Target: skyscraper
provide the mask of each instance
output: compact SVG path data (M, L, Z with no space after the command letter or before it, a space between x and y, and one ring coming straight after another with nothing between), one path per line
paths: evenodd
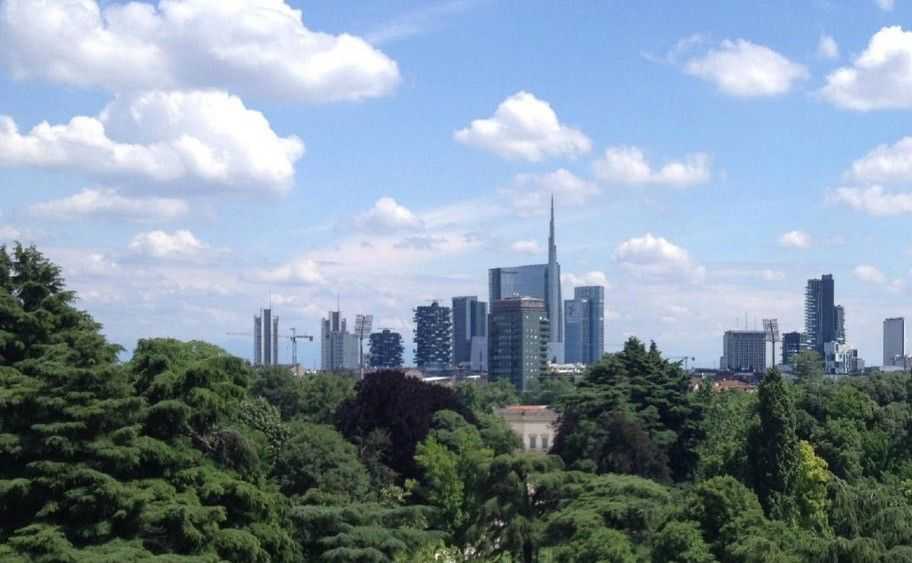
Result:
M792 363L793 359L800 353L803 346L804 339L802 333L798 332L790 332L782 334L782 363L787 365Z
M531 378L546 374L548 362L548 346L550 339L550 326L543 300L529 297L512 297L493 302L488 327L488 376L491 381L510 380L519 392L525 391Z
M530 297L544 300L546 314L551 322L548 350L548 357L559 363L564 361L564 330L560 277L560 265L558 261L555 236L554 202L552 196L550 211L549 234L549 252L548 263L505 268L494 268L489 270L489 301L492 305L497 301L513 297Z
M834 316L836 325L835 336L836 341L842 344L846 344L845 317L845 312L844 307L840 305L836 305L834 308Z
M724 353L720 368L740 372L764 373L768 367L772 367L768 363L766 331L730 330L724 333L723 344Z
M278 326L279 316L272 317L272 312L270 308L266 308L261 310L259 315L254 315L254 350L253 359L254 365L273 365L278 363L278 343L279 333Z
M477 296L464 296L452 298L453 344L454 365L465 367L471 363L472 355L472 339L476 337L486 337L487 313L487 304L478 300Z
M575 363L592 364L598 361L604 353L604 286L586 286L574 288L574 299L565 301L564 310L565 326L564 337L565 363Z
M818 279L809 279L806 286L805 305L805 327L806 343L809 349L815 350L823 357L825 353L824 347L827 342L838 341L838 330L839 330L836 307L834 301L834 281L832 275L827 274ZM842 331L844 335L844 314L839 317L843 319Z
M905 366L904 339L904 317L898 317L896 318L888 318L883 321L883 366Z
M402 366L403 362L403 347L401 334L384 328L382 331L373 333L369 336L370 362L370 366L377 368L397 368Z
M442 306L436 300L430 305L417 307L414 314L415 328L414 339L416 347L415 354L415 361L418 368L431 369L444 369L450 367L452 360L452 321L450 308Z
M327 318L321 320L321 369L325 371L345 371L359 369L359 354L360 344L357 336L348 332L346 320L341 317L341 311L330 311Z

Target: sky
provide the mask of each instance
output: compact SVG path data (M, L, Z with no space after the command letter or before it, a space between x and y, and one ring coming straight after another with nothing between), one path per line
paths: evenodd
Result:
M778 318L783 331L802 330L805 280L832 272L838 301L846 308L846 336L870 365L880 365L883 318L912 315L909 222L912 211L912 61L912 7L904 0L726 2L575 2L468 0L408 1L160 0L154 1L0 0L0 181L6 194L0 207L0 239L34 244L63 268L65 279L111 340L131 350L139 338L162 336L210 341L249 359L253 347L250 333L253 314L270 300L284 332L319 334L319 320L339 302L343 315L374 314L374 327L403 331L411 360L412 309L435 299L487 294L487 268L547 261L547 199L556 199L558 253L565 298L576 284L606 286L606 350L617 350L629 336L655 341L668 357L693 356L699 366L717 366L724 331ZM299 350L304 366L319 364L318 345L305 343ZM290 344L283 340L279 357L289 362Z

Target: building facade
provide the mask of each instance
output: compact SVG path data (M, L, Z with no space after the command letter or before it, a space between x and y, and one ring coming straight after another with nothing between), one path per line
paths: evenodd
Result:
M604 286L583 286L574 289L574 299L565 301L564 308L565 327L564 334L564 363L571 364L583 364L590 365L598 361L604 355Z
M723 342L724 354L720 363L720 369L740 372L764 373L768 368L767 339L765 331L739 330L729 330L724 333Z
M415 362L417 367L426 370L441 370L449 368L453 362L452 347L453 339L451 311L449 307L441 306L437 301L433 301L431 305L417 307L414 314L415 330L414 334L415 350Z
M809 279L806 286L805 303L805 330L806 344L808 348L816 351L823 357L825 353L824 345L828 342L838 341L838 322L836 308L834 301L835 291L834 281L832 275L827 274L818 279ZM842 332L844 336L844 314L842 314Z
M496 301L516 297L529 297L543 300L552 328L549 338L548 349L549 358L556 363L564 363L564 335L563 306L560 279L560 265L558 261L555 234L554 202L552 196L550 212L548 255L548 263L505 268L494 268L489 270L489 302L493 305Z
M279 317L276 314L273 318L271 308L266 308L261 310L259 315L254 315L254 350L253 359L254 365L263 365L268 366L278 364Z
M888 318L883 321L883 366L905 366L904 337L904 317L897 317L895 318Z
M359 365L359 351L360 345L357 336L348 332L346 320L342 318L340 311L332 311L321 322L321 369L325 371L348 371L358 369Z
M547 373L550 331L550 325L543 300L529 297L512 297L493 302L488 328L488 372L490 381L505 380L510 381L520 393L525 391L531 378L538 377Z
M404 350L403 341L401 334L384 328L382 331L370 334L369 339L369 366L375 368L398 368L403 366L403 354Z
M464 296L452 298L453 336L453 362L458 367L468 367L472 362L473 355L472 350L472 343L474 338L486 339L487 329L487 304L474 296Z
M522 445L522 450L531 452L548 453L553 443L557 431L558 413L544 405L509 405L497 410L497 414L504 420L520 440Z
M863 372L865 364L863 360L859 357L857 349L845 344L840 343L836 341L826 342L824 355L825 367L825 373L834 376L845 375Z
M804 346L804 337L802 333L798 332L790 332L782 334L782 363L789 366L794 360L795 357L800 353Z

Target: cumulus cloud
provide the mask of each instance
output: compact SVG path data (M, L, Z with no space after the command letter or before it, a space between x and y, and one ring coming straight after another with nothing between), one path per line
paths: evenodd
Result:
M740 97L757 97L781 95L788 92L795 82L808 78L808 71L804 66L793 62L784 56L768 47L750 42L744 39L723 40L718 49L712 49L705 55L689 59L684 66L685 72L713 83L724 93Z
M294 174L294 165L304 152L304 145L296 136L278 137L262 113L246 108L240 98L218 91L168 92L157 91L117 97L96 117L77 116L61 126L42 122L26 133L21 133L12 118L0 115L0 165L68 169L96 176L122 178L155 184L196 183L207 185L210 189L285 192L290 189Z
M188 230L177 230L171 233L160 230L140 233L133 237L129 244L129 250L138 255L161 259L183 259L199 257L208 249L208 245L199 240Z
M544 252L540 244L534 240L517 240L510 245L513 252L534 255L542 254Z
M888 216L912 213L912 193L887 193L882 186L876 185L865 188L847 187L841 187L834 190L827 196L827 200L832 203L844 204L852 208L874 216Z
M810 247L812 242L810 235L803 231L797 230L793 230L782 234L779 238L779 245L783 247L790 248L806 249Z
M492 152L504 158L537 162L549 157L573 157L591 151L591 141L583 132L562 124L548 102L539 99L529 92L521 91L501 102L491 118L473 120L469 126L454 132L454 138L459 142Z
M887 280L886 276L877 268L871 265L858 265L853 271L855 277L862 281L877 284L884 284Z
M120 194L115 188L88 188L68 197L35 204L30 207L30 211L33 215L55 219L79 219L93 217L110 217L141 221L150 220L172 220L186 215L190 208L183 199L150 197L128 197Z
M608 147L602 157L593 164L595 177L602 182L610 184L645 185L662 185L676 187L686 187L708 182L711 177L711 159L707 153L697 153L686 155L682 161L668 161L657 169L653 169L642 150L633 146Z
M827 34L821 34L821 35L818 41L817 52L818 57L825 59L837 59L839 56L839 48L838 44L834 38Z
M333 35L310 30L303 24L301 12L290 7L284 0L217 1L213 0L160 0L156 5L144 2L104 2L102 7L96 0L5 0L0 6L0 61L19 79L37 78L80 87L98 87L117 92L151 89L227 89L241 93L310 102L357 100L391 93L401 79L396 62L360 38L347 34Z
M847 179L865 183L890 183L907 182L912 180L912 137L904 137L892 145L879 145L861 158L853 162L849 170L845 175Z
M885 109L905 109L912 108L912 33L897 26L883 28L873 35L864 51L856 57L851 66L842 67L827 76L826 84L820 92L824 99L839 107L859 111L867 111Z
M314 260L303 258L279 266L276 268L262 271L256 276L257 280L265 283L288 284L300 284L309 285L322 283L323 279L320 269L319 264Z
M641 237L632 238L622 242L615 251L615 259L624 267L636 275L644 277L677 279L679 278L694 282L702 281L705 276L705 268L695 263L691 258L687 250L662 237L657 237L649 232Z
M357 215L354 219L354 225L357 230L381 233L388 233L406 230L414 230L423 228L423 221L410 210L391 197L382 197L376 201L373 207L366 211Z
M561 283L569 288L584 286L601 286L607 289L612 286L609 282L605 273L601 271L592 271L579 274L567 273L561 274Z
M520 174L515 177L511 187L503 191L509 198L515 211L521 215L531 215L545 213L549 208L552 195L560 206L576 206L583 205L599 193L597 186L592 182L582 179L565 169L560 169L546 174Z

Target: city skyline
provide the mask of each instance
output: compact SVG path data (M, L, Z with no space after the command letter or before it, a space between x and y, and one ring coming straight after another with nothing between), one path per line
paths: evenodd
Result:
M768 2L761 5L593 5L568 8L541 1L517 5L480 0L305 5L295 2L208 3L186 0L187 28L161 2L144 3L148 10L121 10L128 2L49 2L41 13L14 9L21 1L1 0L0 10L0 169L8 194L0 213L0 239L33 242L57 263L109 337L130 351L143 336L209 340L242 357L252 357L249 337L226 337L228 331L249 330L251 313L269 292L284 324L315 334L340 293L345 311L374 313L378 325L401 332L411 351L411 310L430 299L487 294L486 271L499 264L545 263L550 249L543 227L549 198L556 195L563 296L576 286L604 285L606 351L618 350L628 335L655 341L670 356L693 356L700 367L718 364L720 334L749 319L778 318L784 331L803 330L803 290L806 280L826 271L838 279L849 342L875 365L882 356L882 319L910 315L910 244L904 228L912 208L912 145L905 122L912 71L897 63L912 54L912 33L900 27L912 13L909 4ZM286 17L259 20L265 33L246 36L235 52L268 52L271 65L244 65L249 58L214 57L240 20L261 16L263 11ZM188 63L180 58L185 33L204 22L222 33L198 36L199 56ZM303 366L319 365L320 347L304 343L299 351ZM288 49L300 37L314 39L306 47ZM290 343L282 341L278 355L288 357ZM149 25L129 20L142 12Z

